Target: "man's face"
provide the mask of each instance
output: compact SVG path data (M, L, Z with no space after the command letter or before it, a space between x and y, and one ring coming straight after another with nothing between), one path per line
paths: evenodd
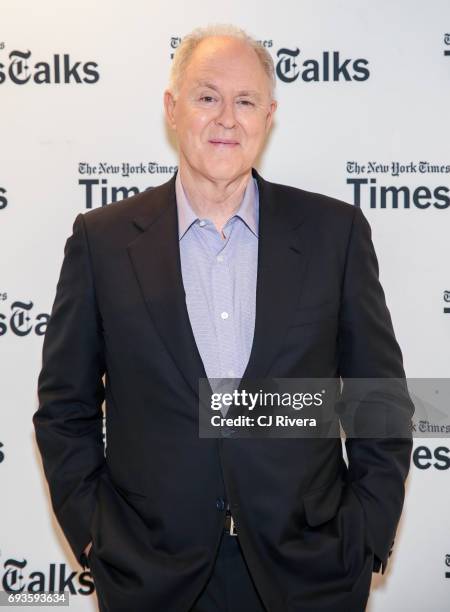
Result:
M262 148L271 124L276 102L271 99L268 79L255 52L244 42L228 37L213 37L203 40L195 49L184 75L176 100L167 90L164 96L166 115L171 126L176 131L181 161L187 163L191 170L213 180L232 180L250 170Z

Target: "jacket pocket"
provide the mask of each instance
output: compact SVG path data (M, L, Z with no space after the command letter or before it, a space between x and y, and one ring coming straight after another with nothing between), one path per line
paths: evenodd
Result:
M335 516L339 508L342 495L342 491L344 486L344 482L340 476L336 476L333 480L318 488L307 492L303 497L304 510L307 524L313 527L317 526L330 520Z

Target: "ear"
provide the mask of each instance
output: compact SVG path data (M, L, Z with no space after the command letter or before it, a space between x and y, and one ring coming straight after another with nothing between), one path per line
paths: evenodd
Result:
M277 108L278 104L276 100L272 100L269 107L269 110L266 117L266 132L267 134L271 126L273 120L273 116Z
M176 102L175 98L172 92L168 89L164 91L164 106L166 119L169 125L172 129L176 130L176 124L175 120L174 113Z

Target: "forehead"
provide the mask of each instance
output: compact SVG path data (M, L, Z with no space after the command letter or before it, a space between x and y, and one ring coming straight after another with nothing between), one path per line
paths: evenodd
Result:
M268 78L255 51L246 42L226 37L210 37L200 42L192 54L184 75L184 81L189 88L197 86L201 83L212 82L217 86L232 86L238 89L248 89L262 91L268 87Z

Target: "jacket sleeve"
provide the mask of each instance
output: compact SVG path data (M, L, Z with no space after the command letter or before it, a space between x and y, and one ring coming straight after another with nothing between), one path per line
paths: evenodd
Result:
M80 565L86 566L86 558L83 551L90 540L90 525L96 501L96 489L99 477L106 467L102 430L103 422L102 404L104 397L103 375L105 371L104 354L99 312L97 306L84 217L81 213L75 218L72 235L67 239L64 251L64 257L54 301L43 344L42 365L38 380L38 408L32 416L38 447L42 457L44 472L48 482L53 510L62 529Z
M383 575L393 547L395 534L404 503L404 484L409 471L412 448L412 418L414 407L407 389L402 354L395 337L390 314L386 304L384 292L379 280L379 268L371 236L371 228L360 208L355 207L352 227L347 249L345 272L343 280L338 342L339 373L343 383L342 403L344 407L350 404L351 395L357 385L351 379L378 379L380 391L363 394L359 393L359 413L372 424L368 429L374 433L373 425L378 419L381 431L386 434L379 437L365 437L357 434L347 437L345 442L349 464L348 476L350 485L362 504L366 520L368 539L374 552L374 572L381 568ZM382 383L388 379L396 379L392 385ZM401 431L399 438L392 434L396 431ZM390 427L388 423L395 423L397 427Z

